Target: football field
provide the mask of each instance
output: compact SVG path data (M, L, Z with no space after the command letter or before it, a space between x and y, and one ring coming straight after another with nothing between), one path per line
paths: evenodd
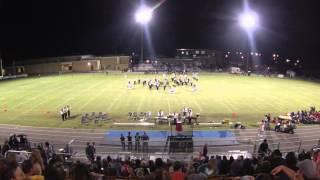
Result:
M97 128L93 124L86 126L80 126L80 117L86 113L97 112L106 112L111 119L98 128L111 128L113 122L133 122L128 117L128 112L144 112L151 111L153 117L161 109L167 114L174 111L178 112L185 106L193 109L193 113L200 113L200 122L207 122L212 121L219 122L225 119L233 121L240 121L249 126L254 126L262 119L264 114L269 113L273 115L282 115L288 112L304 109L308 110L310 106L320 107L320 83L301 80L283 79L253 76L235 76L227 74L209 73L199 74L200 80L196 83L198 87L197 92L193 92L191 86L177 86L177 93L171 94L161 88L158 91L154 89L150 90L138 83L134 88L128 91L127 86L128 80L152 78L162 78L162 74L156 75L128 74L108 75L100 73L90 74L73 74L36 77L4 81L0 81L0 124L15 124L33 126L87 128ZM73 117L63 123L60 118L59 109L69 104L72 108L71 112ZM157 127L161 130L161 124Z

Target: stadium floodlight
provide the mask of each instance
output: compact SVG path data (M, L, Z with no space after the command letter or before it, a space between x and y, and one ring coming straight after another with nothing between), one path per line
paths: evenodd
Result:
M152 12L153 12L152 8L150 8L146 6L142 6L136 11L135 16L135 18L136 22L141 24L144 25L148 23L152 18Z
M143 61L143 43L144 29L143 27L149 23L152 18L153 9L149 7L143 5L139 7L135 14L135 21L143 26L141 28L141 33L140 50L140 63L144 62Z
M243 28L247 31L251 31L255 29L258 25L258 23L259 19L257 14L254 12L252 11L248 11L243 13L239 16L239 23L242 28Z
M246 9L243 13L239 15L238 20L238 21L240 25L247 33L247 43L249 43L251 34L253 30L257 28L259 19L257 14L253 11L248 9ZM249 58L250 57L246 58L246 70L248 73L249 67ZM257 56L258 56L256 52L255 54ZM248 74L249 76L249 73Z

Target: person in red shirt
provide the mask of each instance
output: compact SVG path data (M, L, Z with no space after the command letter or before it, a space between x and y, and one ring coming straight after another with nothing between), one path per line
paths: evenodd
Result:
M175 162L173 167L174 171L171 175L171 179L174 180L184 180L186 176L185 173L182 172L182 164L181 166L180 162Z

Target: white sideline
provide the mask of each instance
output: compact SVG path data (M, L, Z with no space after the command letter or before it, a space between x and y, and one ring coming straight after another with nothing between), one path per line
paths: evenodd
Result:
M152 123L145 122L141 123L113 123L113 125L124 126L129 126L127 125L132 126L155 126L155 123Z

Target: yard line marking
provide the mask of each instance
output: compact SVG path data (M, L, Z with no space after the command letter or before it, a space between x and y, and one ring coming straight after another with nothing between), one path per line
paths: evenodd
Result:
M29 100L24 100L19 103L16 104L12 106L9 107L13 109L14 109L18 107L36 99L38 99L38 97L44 96L48 94L48 92L52 92L51 91L53 92L58 90L62 87L58 87L54 89L48 90L46 89L50 89L50 87L46 87L48 88L45 88L45 90L39 91L40 93L39 92L37 96L34 96L28 99ZM18 98L23 99L27 96L30 96L29 92L25 93L25 95L21 97Z
M110 104L107 109L108 109L108 113L119 100L125 93L126 95L126 92L124 91L121 93L118 94L120 95L116 96L118 97L114 99Z
M25 115L29 112L30 112L37 107L46 102L47 101L39 101L38 103L30 108L26 109L28 110L23 111L19 114L18 112L17 115L12 117L12 120L18 120L16 119L21 118L19 117ZM55 97L58 97L60 94L57 93ZM46 92L48 91L42 91L45 92L44 94L48 93ZM60 86L59 88L61 88Z
M92 101L98 97L98 93L96 93L95 96L91 96L91 98L90 98L85 102L87 103L83 103L82 106L78 107L79 110L83 110L84 107L88 105ZM95 87L100 85L100 83L98 82L93 85L88 89L86 90L88 91L94 88ZM100 91L99 95L102 94ZM102 92L104 92L103 90Z

